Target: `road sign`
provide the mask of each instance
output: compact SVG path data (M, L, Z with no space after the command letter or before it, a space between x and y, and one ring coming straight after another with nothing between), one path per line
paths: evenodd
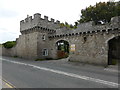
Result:
M75 44L72 44L70 47L70 51L75 52Z

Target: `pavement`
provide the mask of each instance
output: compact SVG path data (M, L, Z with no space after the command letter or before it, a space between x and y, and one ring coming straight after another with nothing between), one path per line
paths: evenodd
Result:
M119 71L118 70L118 66L110 66L106 68L102 66L95 66L87 64L83 64L75 62L68 62L68 60L66 59L57 60L39 61L35 61L22 59L18 58L6 57L2 57L2 77L7 81L17 88L118 88L118 75Z

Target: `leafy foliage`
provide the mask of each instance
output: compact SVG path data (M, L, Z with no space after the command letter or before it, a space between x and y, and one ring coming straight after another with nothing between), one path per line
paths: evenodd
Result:
M66 58L70 55L66 52L62 51L59 50L57 53L57 55L59 59Z
M100 2L95 4L97 5L91 6L91 5L85 9L82 9L81 12L82 16L81 14L81 19L77 21L80 23L91 21L93 21L97 24L101 21L105 23L110 22L111 18L115 16L119 16L120 14L119 10L120 12L120 1L118 2L112 2L108 1L110 2Z
M61 28L65 27L69 29L76 29L77 27L76 23L75 25L69 24L66 22L65 23L61 23L60 26Z
M8 41L2 44L4 47L8 49L14 47L16 45L16 41Z

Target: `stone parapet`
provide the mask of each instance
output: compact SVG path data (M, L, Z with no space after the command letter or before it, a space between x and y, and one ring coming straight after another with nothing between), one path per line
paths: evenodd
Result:
M55 29L60 27L59 23L60 25L60 21L56 20L56 22L52 17L50 21L48 20L48 16L44 16L44 18L41 18L41 14L37 13L33 15L35 16L34 17L30 16L28 16L25 20L21 20L20 23L20 31L22 31L32 28L36 26L39 26L50 29Z

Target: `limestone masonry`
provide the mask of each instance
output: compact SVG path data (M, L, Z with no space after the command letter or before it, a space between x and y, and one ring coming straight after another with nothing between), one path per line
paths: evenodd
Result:
M37 13L33 15L35 16L34 17L30 16L28 17L24 20L20 21L20 31L22 35L18 36L20 37L16 39L17 43L16 46L10 49L7 49L3 48L3 55L12 56L17 56L19 57L33 60L38 59L47 59L45 58L57 59L58 57L58 48L56 44L58 42L62 40L67 41L69 44L69 60L72 61L77 61L87 63L103 65L107 65L110 64L110 63L113 58L115 59L119 59L120 61L120 16L115 17L111 18L111 22L106 24L95 25L93 21L92 21L85 23L79 24L77 27L77 29L71 30L65 27L60 28L60 21L55 21L54 19L48 20L48 16L44 16L44 20L42 17L41 19L41 14ZM74 48L74 51L72 51L72 48Z

